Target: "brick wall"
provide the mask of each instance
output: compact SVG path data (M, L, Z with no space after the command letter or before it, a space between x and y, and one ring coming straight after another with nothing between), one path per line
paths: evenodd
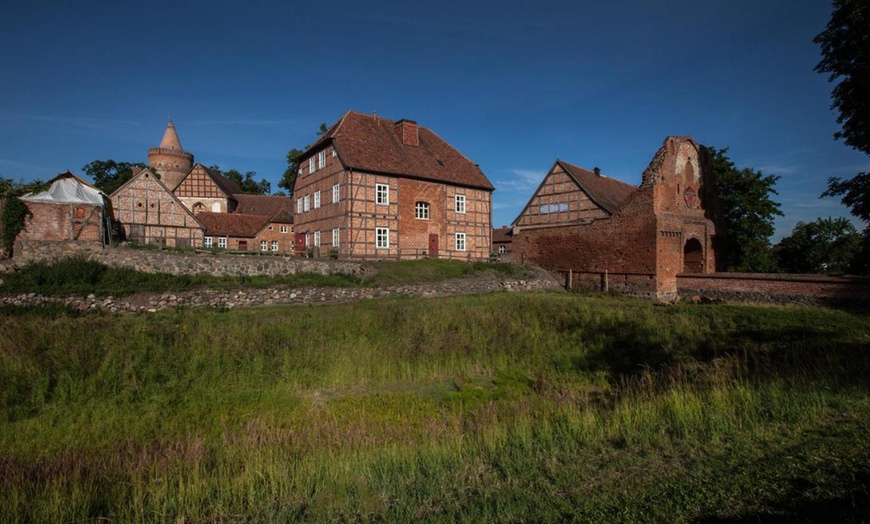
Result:
M44 202L24 201L32 215L26 219L25 226L17 238L25 240L74 240L101 243L101 226L102 212L101 207L87 204L51 203Z
M700 296L733 300L782 303L835 304L845 302L870 302L870 277L779 274L717 273L705 275L677 275L677 283L680 296L685 298L695 296Z

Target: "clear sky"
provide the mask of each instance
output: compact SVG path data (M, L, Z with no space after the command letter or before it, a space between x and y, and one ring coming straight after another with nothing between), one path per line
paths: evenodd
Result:
M495 186L493 225L510 224L557 158L635 184L667 135L691 135L702 144L724 148L739 167L751 167L782 177L777 186L785 217L777 220L777 238L788 233L797 221L849 214L837 199L818 199L829 176L849 177L868 168L868 158L833 140L837 116L830 108L830 83L813 69L821 54L811 39L826 26L832 7L824 0L703 1L675 0L476 2L471 0L332 2L259 1L106 1L5 0L0 6L0 176L21 180L48 179L68 169L77 174L91 160L147 162L147 148L157 146L171 114L183 145L200 163L255 172L277 188L289 149L310 144L321 121L331 124L350 109L394 119L409 118L431 129L481 166Z

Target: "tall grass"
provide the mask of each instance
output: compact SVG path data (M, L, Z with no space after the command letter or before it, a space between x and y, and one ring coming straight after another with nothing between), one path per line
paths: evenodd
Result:
M870 461L866 350L870 337L866 315L809 308L695 307L659 308L631 300L547 294L501 294L420 301L400 299L317 307L220 312L183 310L146 316L45 317L21 312L0 321L0 522L91 520L209 522L314 520L541 521L677 521L793 515L795 510L854 516Z

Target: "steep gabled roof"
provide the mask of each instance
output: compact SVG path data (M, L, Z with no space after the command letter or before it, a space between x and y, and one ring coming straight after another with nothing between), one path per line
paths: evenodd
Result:
M343 164L347 168L439 182L493 191L493 186L477 165L429 129L418 125L419 146L404 145L401 134L394 121L380 117L349 111L311 146L300 158L300 163L321 149L328 141L332 141Z
M611 214L615 212L631 193L639 188L603 175L599 175L561 160L556 160L557 164L561 166L565 171L587 194L595 203Z
M512 242L513 228L507 226L499 228L492 228L492 243L503 243Z
M245 237L251 238L256 237L259 232L270 222L270 217L263 215L251 215L235 213L200 212L196 216L199 221L204 225L206 230L205 235L210 236Z
M233 194L233 198L237 201L237 206L234 213L238 214L259 215L263 215L271 217L271 222L292 223L293 201L288 197L265 195Z
M140 177L147 175L151 177L173 200L179 207L185 213L193 220L193 222L203 227L203 225L198 219L178 198L149 167L145 167L138 170L134 167L134 174L131 178L112 193L109 198L113 199L120 195L128 186L132 184Z
M228 197L233 198L233 195L242 193L241 187L234 181L222 175L220 171L211 169L201 165L202 164L196 164L202 167L205 171L226 195Z

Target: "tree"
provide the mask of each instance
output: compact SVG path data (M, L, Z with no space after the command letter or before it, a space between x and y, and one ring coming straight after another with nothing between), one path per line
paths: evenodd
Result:
M132 178L133 172L134 164L127 162L117 162L110 159L108 160L96 160L85 165L82 170L94 180L94 185L108 196Z
M293 147L288 153L286 158L288 166L283 175L281 180L278 184L279 187L287 190L292 196L296 176L299 169L299 159L311 145L307 145L301 150ZM325 122L322 122L319 127L316 136L321 136L327 132L328 128Z
M774 231L774 216L782 216L779 203L770 198L779 193L773 188L779 177L774 175L765 175L759 171L748 168L738 169L726 154L728 149L716 149L712 147L705 147L709 155L719 197L722 204L725 231L721 241L724 249L724 266L726 271L751 272L768 272L776 270L776 265L771 251L770 238Z
M839 81L832 91L832 108L840 111L836 122L841 125L841 130L834 134L834 139L843 139L847 145L870 156L870 40L867 29L870 25L870 4L865 0L834 0L831 18L824 31L814 38L814 42L821 46L822 58L814 70L829 75L829 82ZM852 214L868 224L863 233L862 254L858 259L866 259L870 254L870 173L860 172L848 181L835 176L828 179L828 188L820 197L842 196L842 203L850 208ZM863 274L870 273L870 262L862 262L864 269L856 268Z
M47 188L47 184L40 179L29 183L20 182L0 177L0 227L0 250L7 255L11 255L12 247L15 239L22 229L30 212L26 205L18 198L28 193L41 191Z
M271 191L271 183L264 178L257 182L255 179L256 173L253 171L247 171L244 175L236 169L231 169L223 173L224 176L236 182L241 188L243 193L248 194L260 195L269 194ZM220 171L217 165L210 168Z
M784 238L773 248L779 267L786 272L795 273L844 273L849 271L860 246L861 236L851 223L844 218L819 218L811 223L798 222L790 236Z

